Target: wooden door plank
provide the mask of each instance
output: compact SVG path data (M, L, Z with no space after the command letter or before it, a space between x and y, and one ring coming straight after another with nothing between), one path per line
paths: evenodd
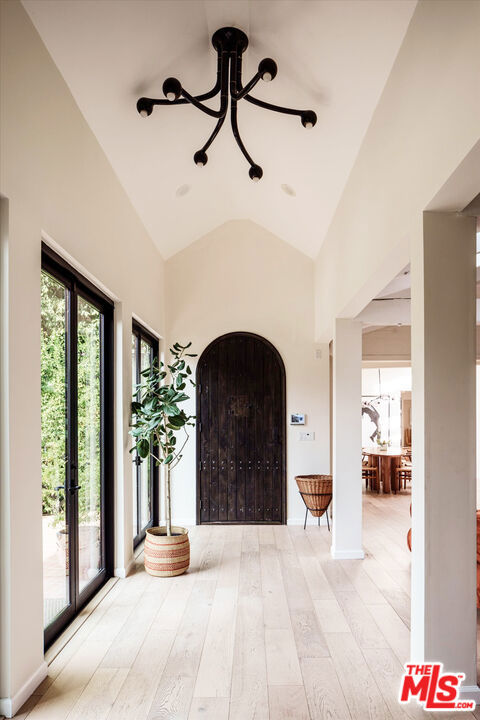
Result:
M233 414L235 445L235 473L233 477L233 484L231 490L232 496L236 495L238 511L235 517L236 521L243 521L246 516L245 508L248 506L246 481L247 475L247 441L246 434L247 426L245 414L247 410L248 382L247 377L245 340L239 337L233 339L231 352L232 358L230 382L234 397Z
M224 343L218 344L217 365L217 400L216 411L218 415L218 424L217 428L218 438L218 481L222 503L225 503L225 512L222 511L222 520L227 521L236 517L236 505L229 490L228 479L228 465L229 459L227 426L228 428L228 405L226 401L228 394L228 382L226 360L226 347Z
M211 495L210 521L225 521L227 518L227 489L225 485L220 482L225 476L219 473L219 423L218 406L222 402L218 395L219 353L219 348L216 346L211 349L211 359L209 365L209 396L208 400L209 406L209 436L210 440L209 451L211 465L210 476L210 481L211 485L210 489Z
M209 382L208 365L200 363L197 372L197 377L198 391L197 395L199 407L198 406L197 429L197 450L200 472L199 490L201 505L199 516L202 522L209 522L210 518L210 482L211 476L210 439L209 394Z

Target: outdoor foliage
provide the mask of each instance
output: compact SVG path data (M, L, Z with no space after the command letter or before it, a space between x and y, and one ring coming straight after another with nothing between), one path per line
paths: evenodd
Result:
M190 348L191 342L184 346L176 342L170 350L173 360L171 364L166 365L161 361L141 372L142 380L137 387L132 404L132 428L131 433L135 440L135 447L140 457L145 458L150 454L154 457L157 463L166 465L166 510L167 534L171 535L170 473L183 457L182 453L189 438L188 427L194 426L195 416L187 414L179 405L190 399L188 395L184 392L188 383L193 386L192 371L187 359L197 355L185 352Z
M55 525L64 522L65 500L63 488L65 484L67 455L66 343L66 293L65 286L43 271L41 286L41 403L42 457L42 512L46 515L53 515ZM98 310L82 298L78 298L77 330L78 420L78 483L81 487L78 494L79 522L97 524L100 498L100 315Z
M41 292L41 392L42 470L42 514L47 515L56 514L59 510L59 493L55 488L60 485L64 486L66 453L66 374L65 339L65 315L66 309L65 290L63 286L46 273L42 273Z

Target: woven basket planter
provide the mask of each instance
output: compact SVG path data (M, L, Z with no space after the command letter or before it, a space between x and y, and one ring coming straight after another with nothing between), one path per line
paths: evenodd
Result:
M301 475L295 477L298 488L302 496L306 506L310 512L315 517L321 517L327 509L332 499L332 476L328 475Z
M159 577L170 577L179 575L185 572L189 568L190 554L190 548L188 532L185 528L172 526L172 533L171 537L166 535L166 526L147 528L144 547L144 562L146 571L151 575Z

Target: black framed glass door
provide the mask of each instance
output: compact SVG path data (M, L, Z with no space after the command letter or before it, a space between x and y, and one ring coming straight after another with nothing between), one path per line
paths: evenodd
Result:
M112 486L113 452L112 430L113 408L113 303L46 246L42 246L41 315L42 477L44 620L45 646L49 645L112 573L113 497Z
M132 454L133 460L133 542L134 548L142 541L145 536L147 528L158 523L158 469L152 457L142 459L135 450ZM157 339L135 320L132 324L132 395L136 394L136 389L141 380L141 372L152 366L158 358L159 352L159 344Z

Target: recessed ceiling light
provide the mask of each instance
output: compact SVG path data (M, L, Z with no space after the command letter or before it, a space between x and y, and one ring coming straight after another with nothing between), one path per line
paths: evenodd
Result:
M182 184L184 185L179 186L176 191L175 193L177 197L182 197L186 195L190 190L191 186L187 184Z
M284 192L286 194L292 197L296 197L296 192L293 187L289 185L284 183L285 184L281 184L281 188Z

